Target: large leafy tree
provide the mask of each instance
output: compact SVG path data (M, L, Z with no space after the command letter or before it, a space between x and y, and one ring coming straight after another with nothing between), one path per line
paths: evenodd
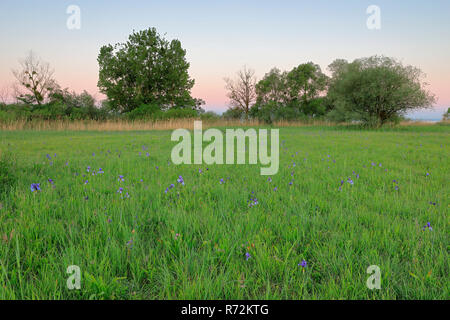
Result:
M380 126L389 121L397 118L410 110L421 108L430 107L435 101L434 95L426 90L426 85L422 80L424 75L420 69L412 66L406 66L392 58L381 56L373 56L373 57L358 59L350 63L343 60L338 60L332 63L329 68L332 72L332 77L327 97L336 105L336 111L357 119L374 126Z
M252 115L270 122L275 119L293 119L305 116L316 116L323 115L326 111L326 105L321 97L327 88L328 81L328 77L322 73L320 66L311 62L299 65L288 72L282 72L278 69L274 68L261 79L256 85L257 100L254 108L252 108Z
M272 68L269 72L265 74L263 78L256 84L256 91L257 97L256 104L261 105L267 104L272 102L280 105L285 104L287 99L286 92L287 88L286 84L287 72L282 72L277 68Z
M297 67L293 68L287 75L286 86L291 104L298 106L304 114L308 114L308 107L310 102L318 97L326 90L328 79L326 75L322 73L320 66L311 62L301 64Z
M191 97L190 91L194 84L188 73L189 64L185 59L186 51L182 48L179 40L173 40L169 41L161 37L153 27L149 29L132 33L129 37L127 42L113 45L102 46L98 57L99 69L99 75L98 86L101 92L107 95L111 108L121 112L127 112L145 104L157 104L163 109L174 107L198 107L203 102Z

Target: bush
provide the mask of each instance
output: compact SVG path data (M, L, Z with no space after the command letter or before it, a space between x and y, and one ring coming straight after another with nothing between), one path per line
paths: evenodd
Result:
M176 108L178 107L171 108L163 112L160 107L156 104L144 104L137 108L127 113L126 112L126 117L131 120L162 120L182 118L194 118L199 116L199 112L189 107L183 108Z
M126 114L129 120L148 120L153 119L156 115L157 113L161 113L160 107L158 105L154 104L144 104L139 107L127 113Z
M218 120L222 117L216 113L212 111L208 111L201 114L200 115L201 120Z

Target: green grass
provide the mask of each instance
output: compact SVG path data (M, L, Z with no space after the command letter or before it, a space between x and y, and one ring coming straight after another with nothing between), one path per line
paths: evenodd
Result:
M0 132L0 150L9 152L14 158L14 182L9 179L0 197L0 299L449 299L449 222L448 218L449 162L449 128L433 126L376 131L313 127L280 129L280 170L270 183L268 177L259 175L259 165L169 165L172 143L169 131L139 132ZM366 287L367 267L376 264L381 268L381 290L370 290ZM82 271L81 290L67 290L68 265L78 265ZM253 194L259 200L258 206L249 207L247 202ZM30 192L30 183L41 183L41 192ZM179 175L183 175L185 187L176 182ZM176 185L166 195L164 190L172 183ZM105 174L90 175L101 167ZM422 230L429 221L433 230ZM117 193L120 186L129 197ZM303 260L307 261L307 268L297 265ZM118 182L118 175L124 175L126 181ZM354 180L353 186L346 181L350 177ZM54 180L53 186L47 181L48 177ZM250 252L251 258L246 260L245 253ZM10 160L2 160L4 168Z

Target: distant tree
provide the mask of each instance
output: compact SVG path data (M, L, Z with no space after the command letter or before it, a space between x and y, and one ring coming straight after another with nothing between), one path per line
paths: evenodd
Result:
M226 86L225 87L228 91L227 97L230 99L230 103L231 109L237 109L242 110L246 120L248 119L250 109L256 100L256 90L255 92L256 79L254 70L248 69L244 66L242 70L238 71L235 79L225 78Z
M291 105L297 105L302 113L308 114L310 110L314 110L314 108L307 108L310 102L320 96L321 93L324 93L327 87L328 77L322 73L320 66L311 62L301 64L297 67L292 69L287 75L286 83L287 91Z
M326 90L328 82L328 77L322 73L320 66L310 62L300 65L287 72L282 72L278 69L274 68L261 79L256 85L257 100L255 105L250 112L252 116L269 123L276 119L291 120L306 117L312 117L324 115L328 109L328 105L322 97Z
M94 97L85 90L82 93L78 94L74 91L70 92L68 88L62 89L57 88L49 96L49 104L53 106L62 106L64 109L66 115L72 118L83 118L96 119L98 118L99 110L96 106L96 102Z
M9 87L5 86L1 88L0 89L0 104L5 104L5 106L8 102L10 97L10 91Z
M27 57L20 61L21 68L12 71L17 81L14 87L17 99L23 102L31 104L37 103L39 106L44 102L50 93L58 87L56 81L53 77L54 70L50 68L49 64L38 57L31 51L30 51Z
M242 108L236 108L230 107L232 108L227 109L222 115L223 118L229 120L242 119L246 116L245 115Z
M186 51L182 48L179 40L173 40L169 41L161 37L153 27L149 29L132 33L126 43L102 46L98 57L99 69L99 75L98 86L101 92L106 94L110 103L110 107L121 112L127 112L145 104L156 104L165 109L173 107L188 107L197 108L204 102L191 97L190 91L194 84L188 73L189 64L185 59Z
M444 113L443 118L444 121L446 121L450 120L450 108L448 108L446 113Z
M287 72L282 72L277 68L273 68L267 73L266 73L262 79L258 81L255 88L257 97L256 102L259 105L263 105L269 103L269 102L274 103L281 105L287 103Z
M425 84L421 81L424 75L419 68L408 66L404 66L393 58L375 56L367 58L358 59L349 64L342 60L336 61L329 66L333 74L328 92L328 97L335 105L338 112L345 113L372 126L380 126L388 121L398 118L406 112L413 109L429 107L435 102L434 96L425 89Z

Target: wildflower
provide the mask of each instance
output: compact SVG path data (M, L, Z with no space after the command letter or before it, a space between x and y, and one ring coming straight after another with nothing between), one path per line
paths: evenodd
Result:
M100 169L99 167L98 174L103 174L104 172L101 167Z
M397 191L399 190L399 186L397 185L393 188Z
M305 260L301 260L303 261L297 265L300 266L304 268L308 267L307 266L307 262Z
M120 187L117 192L118 193L122 194L123 190L123 189L124 188Z
M201 174L202 172L202 170L200 168L198 172Z
M124 182L124 176L123 175L119 175L118 181L120 182L120 181Z
M41 190L40 187L40 183L32 183L30 187L30 188L32 192L36 191L40 191Z
M127 246L129 246L130 250L133 246L133 241L131 238L127 243Z
M149 152L146 152L146 157L149 157Z
M84 184L88 184L88 180L85 180Z
M426 178L427 177L431 174L427 172L426 174Z
M427 226L426 224L423 228L423 230L427 229L431 231L433 230L431 226L430 222L427 222Z
M91 167L89 165L87 168L87 172L90 172Z
M182 176L179 176L177 180L177 182L181 184L182 185L184 185L184 181Z
M255 206L259 203L258 202L257 198L255 198L251 197L250 200L247 201L247 202L250 208L251 207Z
M272 190L277 191L277 187L273 187L275 188Z
M246 260L249 260L251 258L251 254L250 256L249 252L246 252L245 257L246 255Z
M272 178L270 176L268 179L268 182L272 182Z
M351 185L355 184L354 183L352 179L350 178L348 178L347 182Z
M46 156L49 161L51 158L51 157L48 153Z
M49 177L48 181L50 184L54 184L54 181L50 178Z
M220 184L224 184L224 180L222 177L219 182Z
M293 181L290 181L289 184L290 186L293 185Z

